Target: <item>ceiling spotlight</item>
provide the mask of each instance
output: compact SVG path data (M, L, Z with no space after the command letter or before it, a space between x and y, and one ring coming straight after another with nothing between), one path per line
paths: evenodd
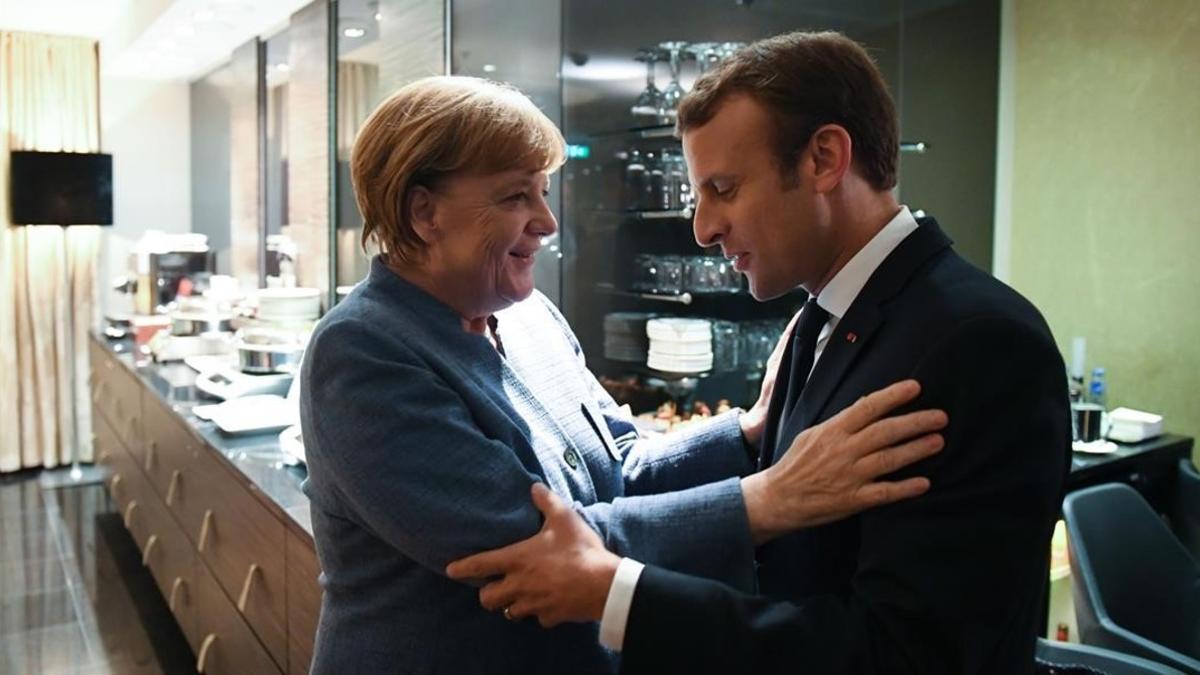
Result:
M379 23L382 19L382 13L378 11L374 13L374 20Z
M489 73L493 73L497 70L497 66L493 64L484 64L482 67L483 72Z
M273 65L273 68L278 72L285 73L290 71L290 65L285 62L281 62Z
M357 27L348 27L343 30L343 35L348 38L359 38L363 37L366 33L365 29Z

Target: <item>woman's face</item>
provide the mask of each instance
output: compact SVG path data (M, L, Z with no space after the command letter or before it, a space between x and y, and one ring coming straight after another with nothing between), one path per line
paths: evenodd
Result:
M549 176L544 170L515 170L485 174L464 173L445 178L429 195L427 240L429 253L427 270L447 297L443 298L467 319L482 318L528 297L534 289L534 259L543 239L557 232L557 223L547 203Z

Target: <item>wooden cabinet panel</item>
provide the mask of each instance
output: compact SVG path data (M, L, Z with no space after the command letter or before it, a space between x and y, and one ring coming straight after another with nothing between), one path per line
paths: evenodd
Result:
M125 446L140 460L141 448L141 385L107 350L97 349L93 351L91 382L93 404L109 423L112 430Z
M198 632L201 636L200 645L196 648L197 660L197 672L216 675L228 673L241 675L248 673L261 674L281 672L221 588L206 566L198 561L194 570L198 611L196 617Z
M252 495L216 457L207 452L200 452L188 466L183 480L188 509L183 522L193 537L200 559L204 561L275 659L282 664L287 664L285 565L285 528L282 522Z
M130 530L134 533L142 554L142 562L149 570L193 648L197 648L199 639L194 624L194 611L189 611L194 601L192 596L195 586L193 579L194 555L192 545L157 496L147 485L143 490L142 501L131 519Z
M288 672L294 675L303 675L309 673L323 592L318 581L320 566L311 540L304 540L291 532L287 533L287 563L288 659Z
M174 412L168 408L150 392L144 392L144 399L142 404L144 440L142 466L151 485L169 508L176 512L175 507L180 497L187 466L195 455L197 444L190 433L184 428Z

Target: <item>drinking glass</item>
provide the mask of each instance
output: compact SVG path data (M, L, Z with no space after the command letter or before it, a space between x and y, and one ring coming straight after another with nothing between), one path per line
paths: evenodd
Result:
M722 43L714 42L702 42L689 45L688 50L689 54L693 56L697 62L700 76L706 73L711 67L719 62L722 54L721 47Z
M739 365L739 326L736 322L721 320L713 320L711 325L713 360L713 370L719 372L729 372L737 369Z
M689 43L681 41L671 41L659 43L659 49L667 55L671 80L662 94L662 107L659 115L669 119L675 119L677 105L686 93L681 84L679 79L682 60L688 54L684 51Z
M657 88L655 81L655 65L666 56L658 49L641 49L635 57L636 61L646 63L647 70L646 75L646 86L637 98L631 107L631 113L636 116L648 116L658 118L664 107L663 92Z

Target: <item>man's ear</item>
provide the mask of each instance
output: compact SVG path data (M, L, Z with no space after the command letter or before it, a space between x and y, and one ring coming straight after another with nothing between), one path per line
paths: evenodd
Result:
M809 147L812 164L810 169L813 173L815 191L819 193L828 193L837 187L852 164L852 140L845 128L836 124L827 124L817 129L809 141Z
M435 216L436 206L433 193L426 187L421 185L414 185L409 189L407 202L408 220L415 234L426 244L431 244L441 235Z

